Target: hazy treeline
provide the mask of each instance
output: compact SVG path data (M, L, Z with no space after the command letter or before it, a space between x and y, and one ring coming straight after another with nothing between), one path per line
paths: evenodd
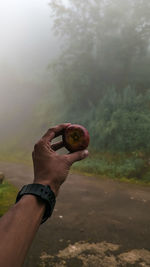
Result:
M91 137L91 147L99 151L134 151L139 150L146 151L150 150L149 140L150 134L150 77L149 73L150 67L150 3L146 0L88 0L84 1L76 0L71 0L68 5L63 4L63 1L51 1L50 6L53 12L54 26L54 31L63 41L61 54L50 67L51 72L53 75L53 85L57 93L55 99L53 99L55 107L56 121L66 120L76 123L81 123L89 129ZM53 110L48 104L49 113Z

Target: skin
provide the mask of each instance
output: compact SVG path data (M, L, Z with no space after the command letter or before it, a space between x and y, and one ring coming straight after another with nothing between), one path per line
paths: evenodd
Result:
M45 203L41 200L39 200L36 196L30 195L26 195L21 198L0 220L0 235L1 239L0 246L0 266L7 267L13 266L17 267L21 267L24 261L26 255L34 237L40 225L45 209ZM79 151L70 154L62 155L57 154L56 151L64 146L63 142L59 142L52 145L51 144L52 139L58 136L63 134L63 132L69 124L62 124L49 129L45 135L40 139L34 147L34 150L32 154L34 170L34 178L33 183L39 183L45 185L49 185L57 197L60 187L66 179L70 169L71 165L75 162L83 159L88 156L88 150Z

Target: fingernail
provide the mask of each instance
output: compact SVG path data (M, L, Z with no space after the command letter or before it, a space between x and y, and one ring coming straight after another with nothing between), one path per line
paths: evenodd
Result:
M65 126L67 126L71 125L71 123L65 123Z
M89 154L88 150L85 150L83 155L85 156L83 157L87 157Z

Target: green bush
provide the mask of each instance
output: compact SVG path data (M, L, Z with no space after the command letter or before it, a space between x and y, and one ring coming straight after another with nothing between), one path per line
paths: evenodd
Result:
M6 213L11 206L15 203L16 196L18 192L18 189L10 183L9 182L4 180L3 184L0 184L0 217L5 213Z
M123 155L121 156L115 157L110 160L106 154L106 156L99 154L99 155L95 157L93 156L86 159L73 165L73 170L78 170L83 172L90 173L98 174L103 176L107 176L113 178L126 178L145 179L147 170L145 166L145 162L144 159L135 157L128 157Z
M127 87L129 88L124 89L123 93L117 93L117 90L113 88L108 89L103 98L99 101L98 105L93 108L87 115L88 119L84 121L84 116L82 122L86 125L89 130L91 137L91 147L100 152L101 151L124 152L141 151L150 152L150 144L149 140L150 136L150 111L149 107L150 103L150 91L142 95L136 93L131 87Z

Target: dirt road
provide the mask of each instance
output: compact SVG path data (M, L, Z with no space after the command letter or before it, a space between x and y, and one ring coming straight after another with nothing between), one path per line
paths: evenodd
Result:
M70 174L66 183L62 186L52 217L45 224L41 225L27 257L24 267L47 267L51 266L58 267L78 267L82 266L95 267L137 266L150 266L150 188L134 185L122 183L107 179L102 179L94 177L89 177L80 175ZM24 184L32 182L33 173L32 168L24 165L5 163L0 163L0 171L3 171L9 180L20 188Z

